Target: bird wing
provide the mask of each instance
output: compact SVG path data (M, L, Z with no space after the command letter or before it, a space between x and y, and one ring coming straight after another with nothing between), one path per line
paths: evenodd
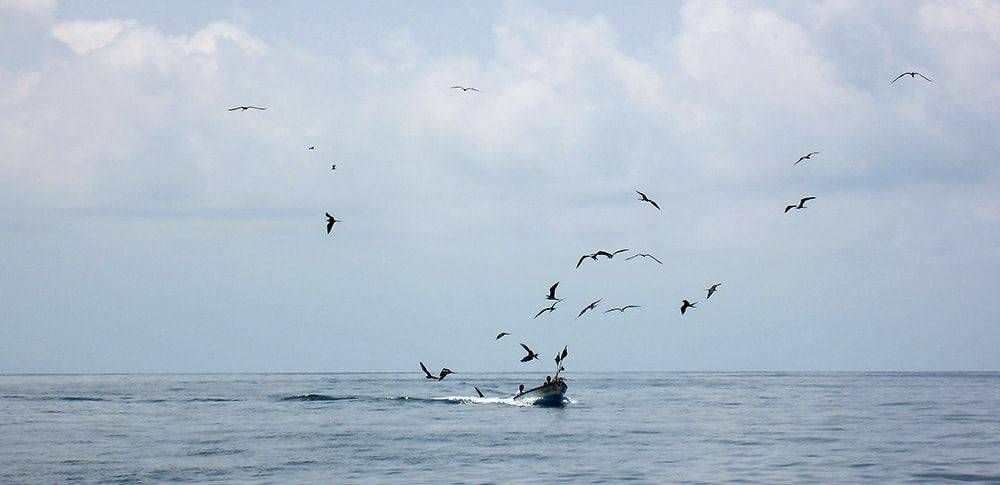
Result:
M650 255L646 255L651 258L657 262L662 265L663 264L662 261L661 261L654 256Z
M611 256L616 255L619 253L628 251L629 249L625 248L627 249L621 249L613 252Z
M468 89L468 90L472 90L478 92L480 92L477 88L471 87L469 88Z
M527 353L532 354L533 354L532 350L529 347L522 343L519 344Z
M480 398L484 398L485 397L483 393L479 390L479 388L474 386L474 390L475 389L477 393Z
M934 82L933 81L922 74L921 73L917 73L917 75L918 75L926 80L930 82Z
M631 256L630 256L626 258L626 260L630 260L637 257L641 256L645 256L641 254L636 254Z
M590 307L588 306L589 307L584 307L578 315L577 319L578 318L581 317Z
M810 157L813 155L821 153L818 151L813 151L815 152L811 152L807 155Z
M582 256L581 256L576 266L576 268L579 268L582 263L586 258L591 257L591 255L584 255Z
M639 308L642 306L636 305L628 305L624 307L623 306L623 310L633 308Z
M559 282L557 282L550 287L549 292L549 296L553 297L554 299L556 289L559 284Z
M458 85L450 87L450 89L465 89L461 86L456 86Z
M265 110L268 108L264 107L248 106L248 108L252 109L261 110Z
M563 360L568 354L568 347L564 346L564 348L561 354L561 356L560 360Z
M816 199L816 197L814 197L810 196L812 197L807 197L800 199L800 203L803 203L812 200Z
M425 365L421 362L420 361L420 366L423 371L429 378L434 378L435 376L429 372Z
M656 202L652 200L648 200L648 202L652 204L653 206L659 210L660 210L660 208Z
M233 111L241 109L240 107L236 107L228 109L228 111Z
M789 205L785 207L784 213L786 213L790 210L796 207L796 205Z
M906 73L902 73L904 74L901 74L891 81L890 84L892 84L898 80L899 79L906 75Z
M686 310L688 306L689 305L683 305L680 307L680 311L681 315L684 315Z
M602 250L595 252L595 255L600 256L605 256L610 259L611 258L613 257L613 254Z
M619 308L612 308L605 311L604 312L604 313L608 313L614 311L619 310Z
M329 235L332 231L332 228L334 224L334 222L333 220L329 220L327 223L327 232Z
M636 190L636 192L643 198L640 200L648 200L648 198L645 194L640 191Z

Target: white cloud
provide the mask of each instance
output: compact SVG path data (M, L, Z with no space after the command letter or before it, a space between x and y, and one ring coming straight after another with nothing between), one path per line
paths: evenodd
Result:
M66 44L77 54L85 55L110 43L125 29L138 26L137 22L133 20L110 19L101 21L75 21L59 23L52 28L52 32L55 37Z

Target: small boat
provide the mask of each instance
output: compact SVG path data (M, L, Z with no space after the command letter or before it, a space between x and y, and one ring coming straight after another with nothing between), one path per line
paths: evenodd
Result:
M513 398L516 401L520 401L529 402L530 404L546 406L561 406L564 402L564 396L567 389L567 385L563 379L558 378L548 383L516 394Z

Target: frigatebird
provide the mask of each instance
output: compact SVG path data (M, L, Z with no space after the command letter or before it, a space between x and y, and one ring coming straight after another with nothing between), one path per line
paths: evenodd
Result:
M496 336L496 340L498 340L505 336L510 335L510 333L506 332L501 332Z
M228 109L228 111L242 110L245 111L249 109L262 110L266 110L267 108L266 107L246 106L239 106Z
M621 313L628 309L635 308L639 308L642 306L634 305L627 305L623 307L617 307L606 310L604 313L609 313L614 311L618 311Z
M710 286L710 287L705 290L709 293L707 293L706 300L710 298L717 290L718 287L722 285L722 283L717 283Z
M804 160L810 160L812 155L818 154L821 152L817 151L813 151L815 152L811 152L806 155L800 157L792 166L796 165Z
M474 87L465 87L457 85L450 87L450 89L460 89L464 92L471 91L469 90L479 92L479 90Z
M335 223L338 222L342 222L342 220L336 220L332 215L327 212L326 211L327 225L327 233L330 234Z
M663 263L653 255L645 253L639 253L641 254L636 254L626 258L626 261L638 257L650 258L662 265Z
M561 299L557 298L555 295L556 289L559 284L559 282L554 283L549 289L549 292L545 299L548 300L561 301Z
M892 84L904 76L909 75L914 79L919 76L929 82L934 82L922 74L918 72L904 72L891 81L890 84Z
M523 343L520 343L520 345L528 354L519 361L523 363L531 361L531 360L539 358L539 354L534 352L527 346Z
M596 308L597 304L603 300L603 298L600 299L595 301L591 303L587 306L582 309L577 318L579 318L588 311Z
M420 366L425 374L425 378L430 379L442 380L449 374L454 373L450 369L446 368L442 368L438 376L435 376L429 372L425 365L420 361Z
M795 204L786 206L784 211L786 214L789 210L793 209L802 209L806 208L805 203L810 200L816 199L816 197L810 197L801 198L800 201L796 206Z
M684 301L683 299L680 309L681 314L684 315L684 314L688 308L696 308L696 306L697 302L692 303L685 299Z
M642 197L638 200L648 202L653 206L659 210L660 210L660 208L656 202L648 198L646 194L637 190L635 191Z
M537 313L533 318L536 318L546 312L550 312L555 310L556 308L555 309L556 304L560 302L562 300L557 300L553 302L551 306L547 307L544 308Z

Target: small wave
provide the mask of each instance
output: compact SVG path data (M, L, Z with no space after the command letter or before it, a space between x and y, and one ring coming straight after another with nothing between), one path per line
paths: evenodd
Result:
M75 396L31 396L9 395L4 395L3 399L34 401L70 401L93 402L107 401L107 399L97 397Z
M211 449L196 450L188 453L188 456L205 456L228 455L234 455L241 454L246 452L246 450L242 449L211 448Z
M217 398L193 398L185 400L188 402L230 402L243 401L240 399Z
M922 473L914 474L913 477L935 480L945 480L971 482L985 482L992 483L1000 481L1000 476L996 475L985 475L961 473L938 473L932 472L930 473Z
M303 395L290 396L281 398L282 401L329 401L352 400L358 399L356 396L333 396L313 393L301 394Z

